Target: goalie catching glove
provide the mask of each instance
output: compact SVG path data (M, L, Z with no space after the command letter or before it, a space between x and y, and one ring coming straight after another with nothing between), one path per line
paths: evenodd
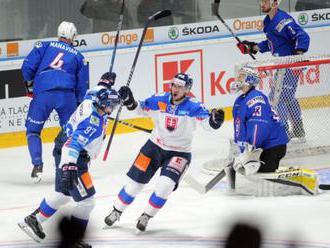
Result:
M242 54L255 54L258 52L253 48L258 45L257 43L244 40L244 41L237 43L237 46L240 50Z
M252 147L254 146L248 145L245 148L244 152L239 155L239 156L235 158L233 166L234 170L239 173L246 176L252 175L256 173L259 169L261 165L262 161L260 161L260 156L263 150L263 149L260 148L256 149Z

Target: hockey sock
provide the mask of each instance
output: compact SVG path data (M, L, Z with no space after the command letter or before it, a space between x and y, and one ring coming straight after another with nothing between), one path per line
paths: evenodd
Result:
M131 179L129 179L129 181L121 190L118 195L118 197L115 202L114 204L114 208L121 212L123 212L134 200L136 196L142 189L144 185L135 181Z
M39 210L36 215L36 217L39 223L43 223L44 222L54 214L57 210L57 209L52 208L46 201L46 199L44 199L41 203L38 210Z
M61 193L55 192L46 198L44 198L39 207L37 212L36 217L39 223L42 223L52 216L60 207L70 201L70 197L63 194Z
M156 186L155 190L152 194L146 207L144 212L150 216L155 216L162 207L163 207L167 200L169 196L173 191L175 187L176 183L170 178L165 176L160 176L159 180Z
M32 164L35 165L43 165L42 158L42 145L41 141L40 134L36 133L27 133L27 140L29 152L32 159Z

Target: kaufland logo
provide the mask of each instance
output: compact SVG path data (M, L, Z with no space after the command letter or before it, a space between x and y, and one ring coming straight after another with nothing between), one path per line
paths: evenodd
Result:
M191 95L196 97L199 100L203 102L204 100L204 93L203 70L203 51L200 49L196 50L192 50L161 54L155 55L155 73L156 93L165 92L170 91L171 82L174 76L179 72L186 73L191 75L193 79L193 86L191 91Z

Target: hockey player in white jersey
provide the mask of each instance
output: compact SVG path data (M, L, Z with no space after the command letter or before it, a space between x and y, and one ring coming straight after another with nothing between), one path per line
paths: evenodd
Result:
M120 98L116 91L103 88L96 92L95 98L87 97L78 107L69 120L65 127L65 131L67 139L62 149L60 161L56 166L55 191L54 193L45 197L36 210L25 218L23 223L19 223L19 227L37 242L39 242L44 239L46 235L43 231L42 224L57 212L57 210L72 199L77 203L72 213L71 222L74 227L71 234L73 238L78 238L77 243L73 247L92 247L79 239L85 232L88 222L90 214L94 206L94 199L95 189L90 175L88 171L90 160L96 158L102 146L108 121L108 117L112 112L114 108L120 104Z
M187 96L192 86L193 82L192 78L188 75L183 73L178 73L174 78L171 85L171 91L167 93L152 96L143 101L136 102L131 91L127 86L121 87L119 91L124 104L128 110L135 111L141 114L147 115L152 117L155 125L150 138L141 149L127 174L128 178L128 182L121 189L114 203L112 212L105 218L105 222L108 226L112 226L116 222L127 207L132 203L136 196L155 174L159 168L161 171L157 183L142 214L139 218L136 226L139 231L145 231L150 218L154 217L157 213L165 204L169 196L178 186L179 182L190 163L191 159L191 145L196 124L199 123L204 127L211 130L220 128L224 120L224 112L220 109L214 109L210 112L199 101L194 98Z

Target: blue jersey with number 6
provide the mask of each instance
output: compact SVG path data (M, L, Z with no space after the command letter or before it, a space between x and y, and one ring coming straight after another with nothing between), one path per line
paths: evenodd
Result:
M22 72L25 81L34 81L33 90L34 95L37 95L42 92L52 90L71 90L75 92L77 102L82 102L88 86L89 75L88 72L88 66L85 61L83 55L73 47L73 46L62 41L47 41L43 42L36 42L35 46L25 59L22 66Z

